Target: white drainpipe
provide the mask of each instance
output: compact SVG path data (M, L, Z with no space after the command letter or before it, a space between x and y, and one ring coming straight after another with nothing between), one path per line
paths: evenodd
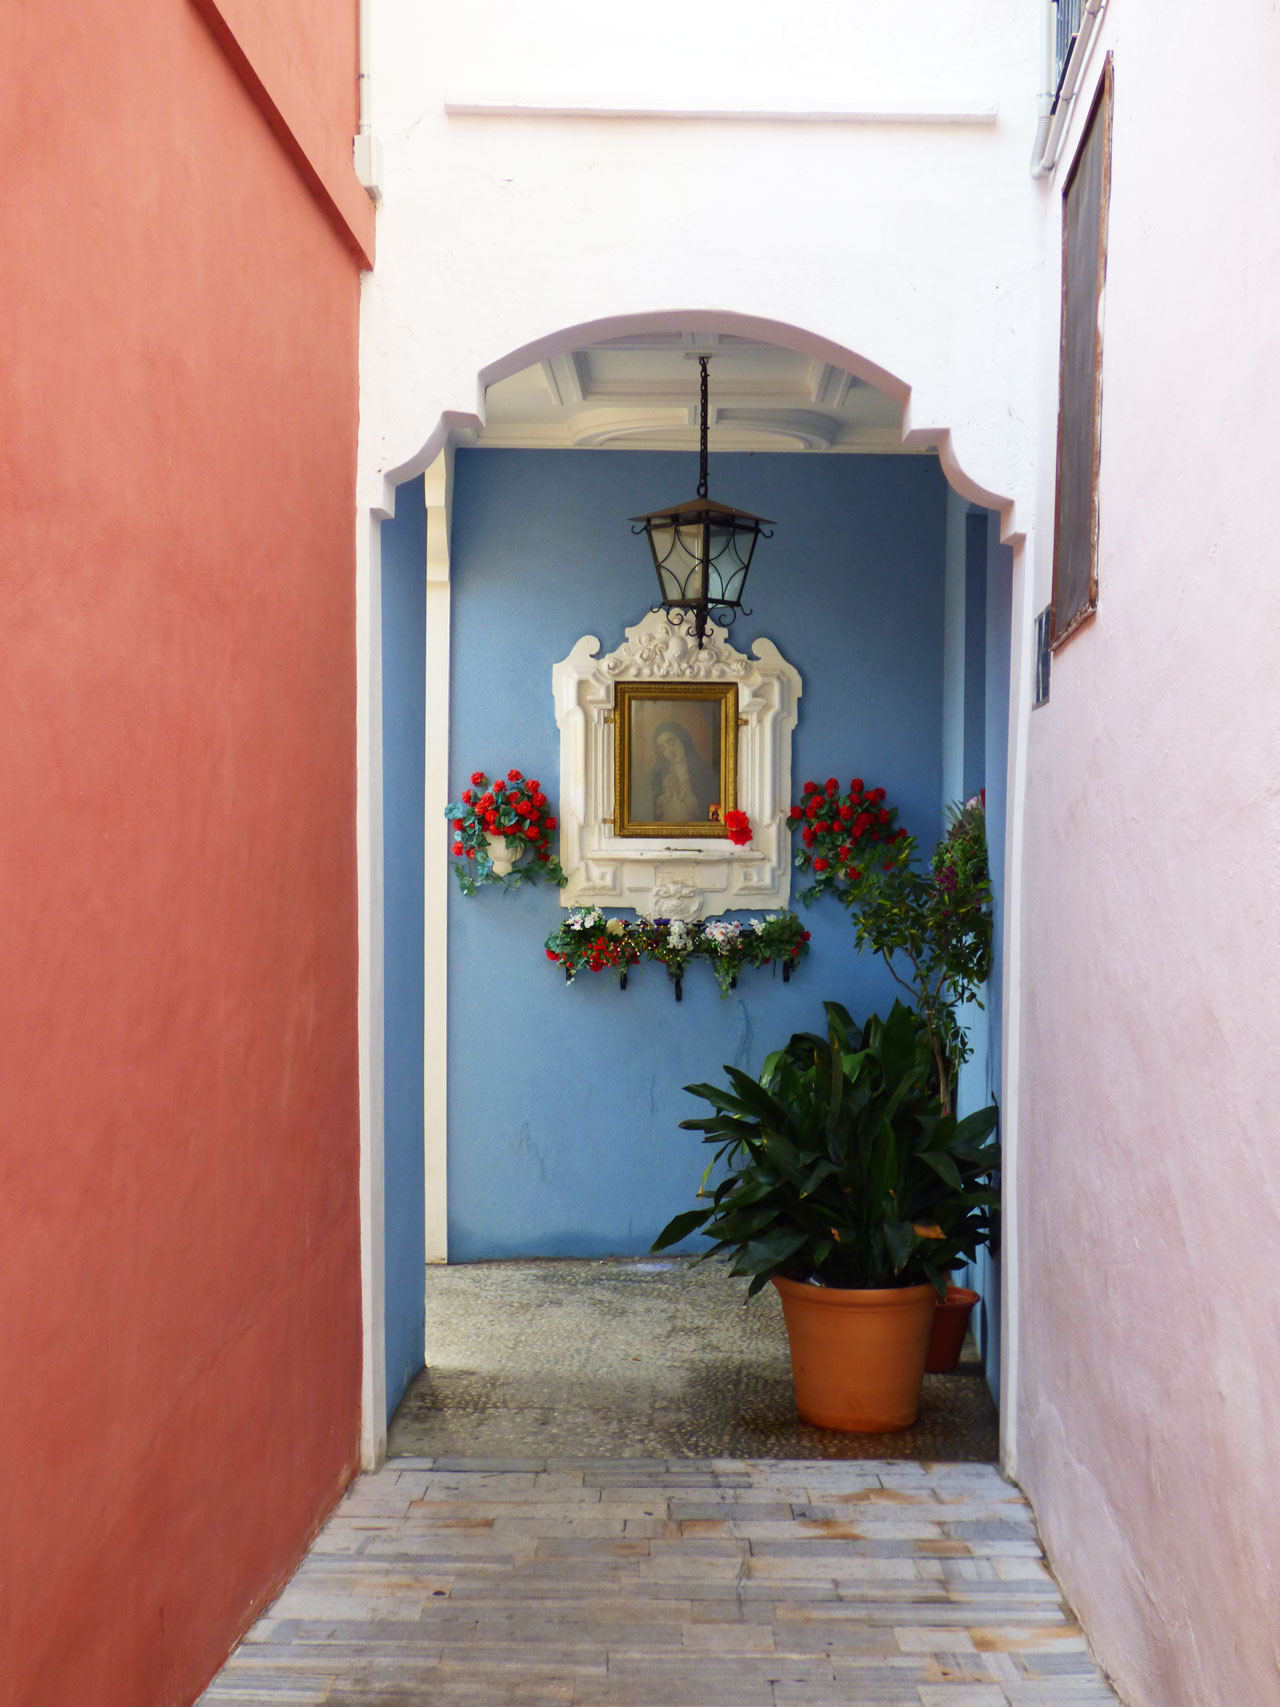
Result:
M359 108L358 129L353 144L353 163L357 177L375 204L382 200L382 165L380 144L372 129L370 77L370 17L374 0L359 0L358 9L358 98Z
M1042 95L1031 165L1032 176L1040 179L1050 174L1056 164L1090 41L1107 0L1085 0L1078 33L1055 106L1051 95ZM1046 88L1053 86L1052 68L1054 61L1053 12L1047 3L1044 8L1047 76Z

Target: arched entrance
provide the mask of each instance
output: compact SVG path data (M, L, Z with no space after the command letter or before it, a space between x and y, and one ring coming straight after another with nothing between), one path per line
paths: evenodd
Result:
M950 433L909 424L909 387L853 352L792 327L742 316L674 313L594 322L529 343L480 371L476 412L445 411L418 453L387 474L381 535L371 532L368 587L366 682L376 683L381 726L377 765L369 764L366 901L381 930L381 965L370 956L366 986L366 1426L366 1456L377 1456L390 1393L410 1374L423 1261L447 1255L445 1207L450 1054L446 949L449 878L444 838L431 839L447 789L451 654L449 544L456 448L480 442L528 457L537 440L503 440L487 402L522 375L543 372L547 395L574 403L574 434L559 449L684 444L691 423L662 416L667 404L651 393L647 415L610 398L609 420L594 419L575 356L593 349L628 349L636 358L675 346L772 349L801 360L809 396L727 408L713 457L748 456L789 438L788 450L840 449L840 405L859 387L893 414L895 480L909 467L939 471L927 501L937 506L939 612L930 645L936 653L938 705L951 733L938 744L936 784L917 778L919 797L962 794L992 730L1007 729L1008 558L994 517L970 512L972 503L1010 518L1011 504L958 467ZM537 660L545 670L583 632L615 631L649 602L643 562L636 559L629 605L608 611L570 613L560 587L561 649ZM979 656L985 678L994 643L984 614L992 574L1005 590L1004 658L993 658L1004 700L978 708L964 687ZM460 628L452 654L484 669L504 654L470 617L455 611ZM523 1143L529 1167L549 1169L532 1127L506 1116L509 1159ZM556 509L561 518L574 513L582 495L569 478ZM619 492L614 507L622 518L645 505ZM727 1056L709 1043L696 1078ZM895 501L904 517L924 498L902 491ZM454 680L454 699L474 692L473 667L466 681ZM818 466L809 457L777 457L794 468ZM746 491L728 496L773 512ZM525 1206L531 1198L516 1175L513 1190ZM493 1176L497 1157L477 1164ZM467 764L501 756L478 752ZM887 443L870 454L891 458ZM624 1107L644 1089L630 1088Z

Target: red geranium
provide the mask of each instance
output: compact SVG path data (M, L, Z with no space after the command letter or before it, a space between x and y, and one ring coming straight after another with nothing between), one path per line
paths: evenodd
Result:
M796 865L813 873L817 880L809 896L833 887L846 899L851 885L862 884L867 868L864 849L869 842L873 851L888 850L907 838L907 832L896 825L897 810L881 805L886 792L880 787L865 792L862 778L854 776L847 795L838 794L838 781L829 778L825 789L816 784L806 790L804 802L790 811L788 827L801 830L801 850L796 857ZM861 857L865 863L856 866L852 861ZM890 870L897 861L889 860Z
M736 845L746 845L751 839L752 831L748 815L743 811L731 810L725 813L724 820L729 839Z
M548 845L555 820L545 815L548 801L535 782L525 783L522 773L513 767L505 778L492 781L482 770L471 774L474 789L465 790L460 800L449 804L445 810L456 836L450 847L454 859L467 862L455 867L465 893L474 893L478 884L495 883L513 887L526 880L551 880L561 886L565 878ZM490 838L500 838L506 845L507 874L499 876L494 864L495 854L501 859L498 841ZM518 864L527 847L533 847L537 859Z

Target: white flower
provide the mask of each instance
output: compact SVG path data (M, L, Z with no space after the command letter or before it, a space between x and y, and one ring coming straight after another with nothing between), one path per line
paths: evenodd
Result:
M688 932L686 924L679 920L673 920L668 927L668 935L671 945L677 948L682 948L688 945Z
M606 923L605 930L608 935L616 937L621 936L626 932L626 922L620 918L611 918Z
M750 928L758 935L763 935L768 928L768 921L763 919L755 918L750 921Z
M729 952L736 943L740 934L740 926L733 921L717 920L705 926L705 933L715 944L719 953L723 955Z
M568 916L567 923L570 928L578 930L589 929L596 926L602 921L603 915L599 907L590 907L571 911Z

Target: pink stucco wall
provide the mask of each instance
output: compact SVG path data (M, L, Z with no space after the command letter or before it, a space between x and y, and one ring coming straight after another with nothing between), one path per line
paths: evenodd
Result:
M353 535L358 269L199 13L187 3L131 8L87 0L72 8L6 7L0 58L17 71L1 114L6 181L6 313L0 317L0 511L5 539L0 587L0 965L0 1702L9 1707L167 1707L191 1701L306 1544L356 1465L360 1374L357 1081ZM337 33L353 80L351 3L310 7L309 28Z
M1030 714L1023 876L1018 1238L1020 1285L1017 1462L1065 1589L1131 1707L1257 1707L1280 1699L1276 1574L1280 1566L1280 1484L1273 1451L1280 1396L1280 1166L1280 576L1276 568L1276 446L1280 428L1280 200L1278 196L1280 17L1261 6L1205 12L1185 1L1165 8L1116 7L1099 46L1115 50L1115 142L1105 334L1099 615L1054 660L1051 704ZM1056 373L1056 322L1045 324L1046 373ZM1047 601L1047 540L1040 540L1038 606ZM1058 233L1055 189L1046 260L1056 270ZM1046 418L1043 457L1052 470L1052 421Z

